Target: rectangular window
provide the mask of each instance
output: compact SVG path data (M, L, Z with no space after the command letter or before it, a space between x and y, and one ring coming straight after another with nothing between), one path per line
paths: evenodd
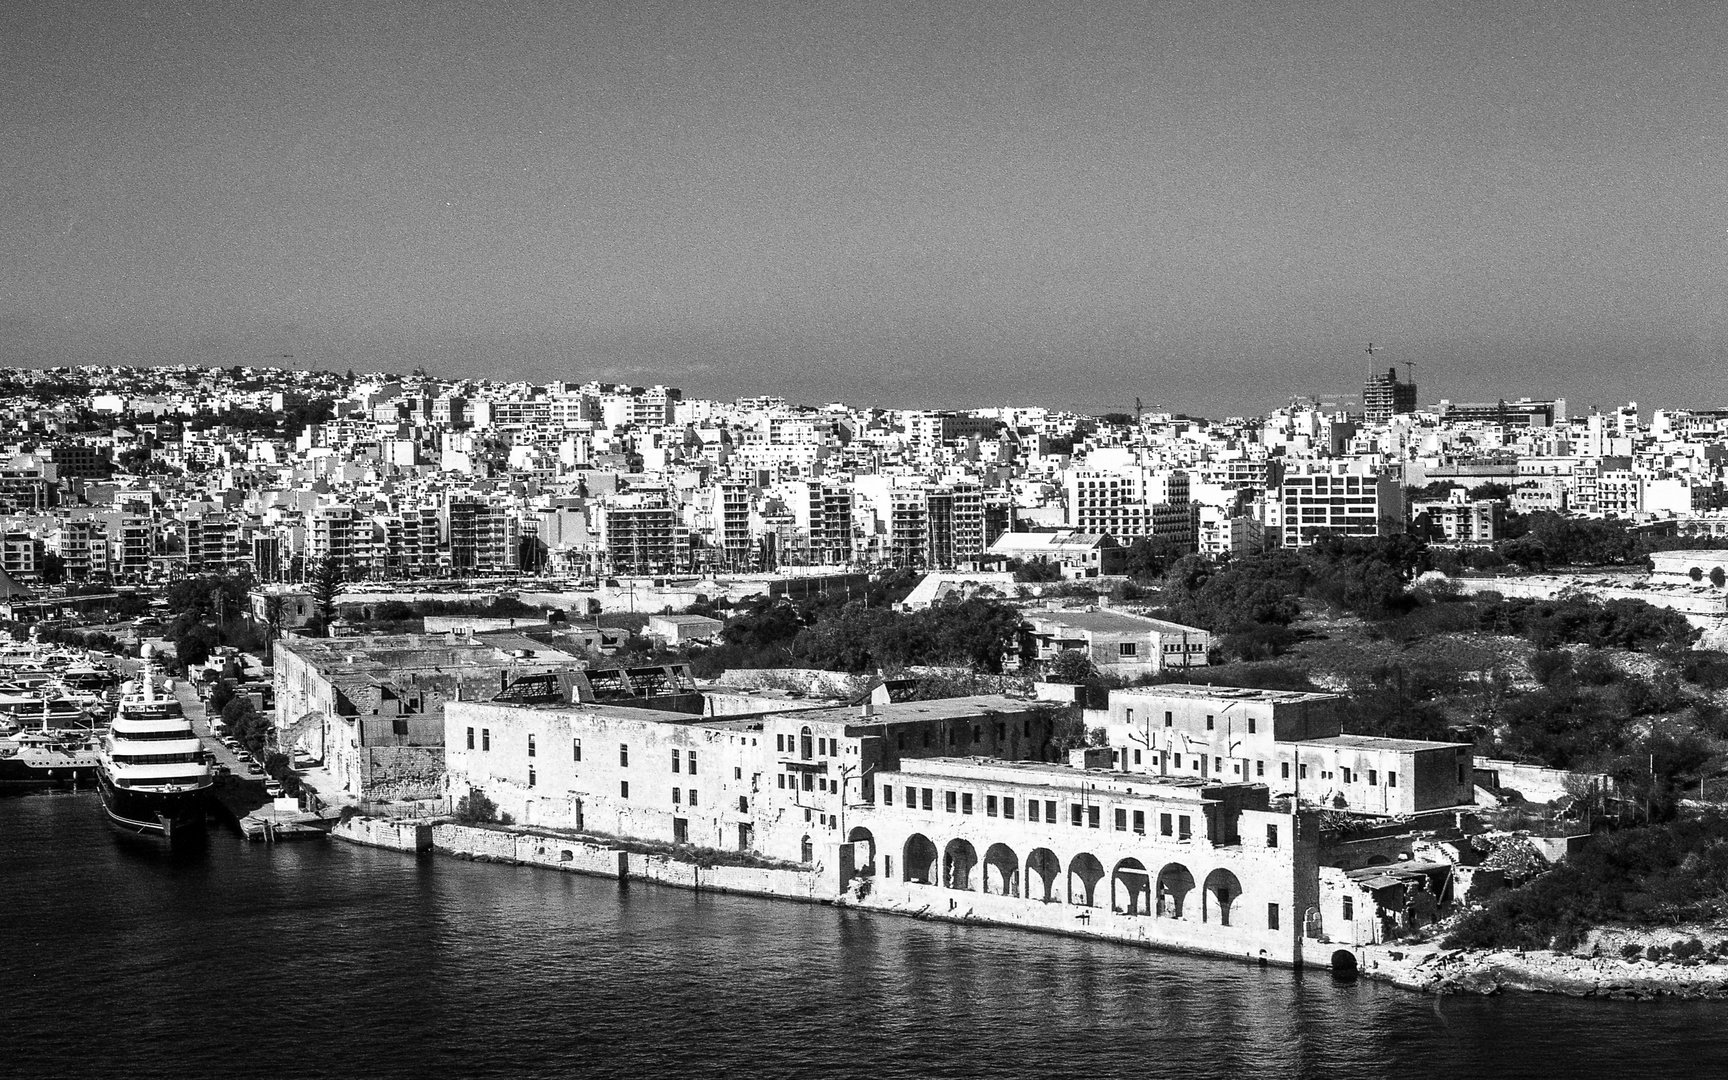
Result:
M1082 827L1084 816L1084 807L1080 804L1071 804L1070 824L1074 827Z
M580 762L582 759L581 739L573 739L573 761Z
M527 736L527 756L532 757L536 756L536 739L535 735L531 734Z
M1251 716L1247 720L1247 729L1249 734L1256 734L1256 719Z
M1211 731L1215 730L1215 716L1209 713L1206 717L1206 730Z
M1114 811L1114 823L1116 831L1127 831L1127 810L1123 808L1116 808Z
M489 751L490 747L490 732L489 728L482 728L482 751Z
M1146 831L1145 815L1144 811L1136 810L1133 814L1133 831L1137 834L1144 835Z
M915 809L918 803L916 789L908 785L905 789L905 804L908 809Z
M682 758L680 751L676 749L671 749L671 771L676 774L681 772Z
M890 806L894 805L894 790L892 785L883 785L883 801L885 806Z
M1173 835L1173 819L1171 814L1163 812L1160 816L1160 834L1167 837Z
M536 772L534 768L530 766L528 773L527 786L532 787L536 786Z
M466 748L472 751L475 747L475 729L469 726L466 730Z
M787 785L786 784L787 776L783 773L777 775L777 786L781 789L785 789Z
M1287 781L1290 777L1290 762L1281 762L1280 765L1282 779Z
M973 813L974 801L972 793L963 793L961 797L961 810L962 814L969 815Z
M628 781L620 781L620 797L623 799L629 799L629 785Z
M1139 748L1133 751L1133 762L1137 765L1141 764L1142 756L1141 758L1142 752Z
M629 750L628 745L620 743L619 752L619 761L621 767L628 767L629 761Z
M697 789L688 789L688 805L692 807L696 806L698 802L698 794Z
M738 801L738 811L741 813L748 813L748 798L745 796L739 796Z
M1279 905L1276 903L1269 903L1267 909L1267 920L1268 929L1273 930L1279 929L1280 925L1280 918Z
M1057 821L1057 803L1053 800L1044 800L1045 820L1047 824L1055 824Z
M1214 755L1213 762L1213 771L1215 775L1221 775L1222 771L1222 758Z
M1349 897L1345 897L1342 901L1342 910L1343 920L1347 923L1353 923L1354 918L1353 903L1353 898Z
M1368 772L1368 782L1370 786L1377 786L1378 782L1378 775L1377 770L1371 769Z
M681 789L675 787L671 790L672 800L675 805L681 803Z
M1133 708L1127 708L1124 713L1125 723L1131 726L1134 720L1134 712Z
M1268 824L1266 828L1266 846L1269 848L1278 848L1278 826L1275 824Z
M1119 645L1119 657L1133 657L1137 655L1137 643L1133 642L1121 642Z
M1100 828L1101 824L1101 808L1097 806L1091 806L1087 808L1087 819L1088 827L1094 829Z
M1461 785L1466 782L1465 767L1462 763L1457 766L1457 782Z
M957 794L951 790L944 793L944 808L947 813L955 813L957 808Z
M999 816L999 806L998 797L994 795L987 795L985 799L985 805L986 815L990 817L995 817Z
M777 752L785 752L784 741L784 734L776 734L776 746Z
M1006 819L1013 819L1015 816L1015 799L1012 797L1004 797L1002 801L1002 816Z
M1255 773L1256 777L1264 777L1264 761L1258 760L1255 763Z
M1173 713L1170 711L1166 711L1164 715L1164 726L1168 728L1173 726Z
M1177 769L1182 769L1182 755L1176 752L1173 756L1173 767Z
M1298 771L1299 775L1299 779L1308 779L1308 766L1304 763L1299 765Z
M921 792L922 796L922 808L926 811L933 811L933 789L929 788L923 788Z
M679 844L688 843L688 820L684 818L674 818L674 842Z
M814 775L810 773L804 773L802 787L804 791L810 791L814 790Z
M1178 820L1178 840L1185 840L1191 839L1192 831L1191 815L1179 815Z
M686 757L687 773L693 776L697 774L697 757L695 751L687 751Z
M1387 776L1387 783L1388 787L1397 787L1397 773L1388 771Z

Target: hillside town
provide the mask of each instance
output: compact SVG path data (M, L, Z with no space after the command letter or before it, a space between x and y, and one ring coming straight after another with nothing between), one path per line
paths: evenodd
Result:
M902 568L922 572L1007 572L1036 561L1070 579L1120 576L1135 555L1195 553L1216 558L1301 545L1317 534L1380 536L1403 533L1467 549L1501 540L1506 513L1610 518L1680 536L1728 537L1728 411L1712 408L1568 412L1564 399L1417 405L1416 387L1389 372L1367 378L1362 395L1343 400L1298 400L1263 417L1208 420L1146 410L1094 416L1036 407L924 410L798 405L773 397L703 401L666 386L555 382L544 385L256 368L14 369L4 387L5 461L0 477L4 571L20 585L159 584L190 575L244 571L260 584L305 582L323 560L336 560L347 583L526 577L580 580Z

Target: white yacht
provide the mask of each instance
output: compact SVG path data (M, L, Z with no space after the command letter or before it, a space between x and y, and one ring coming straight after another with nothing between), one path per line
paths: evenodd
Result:
M203 746L172 693L157 690L150 646L146 646L138 680L124 686L114 718L101 746L98 782L104 808L111 821L124 830L173 838L176 833L203 827L206 799L214 779Z

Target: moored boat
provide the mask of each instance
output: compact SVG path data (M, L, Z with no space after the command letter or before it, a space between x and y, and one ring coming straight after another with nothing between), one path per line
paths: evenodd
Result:
M124 831L173 839L176 834L203 827L207 795L214 781L202 744L172 693L158 691L147 645L138 680L125 686L107 734L102 740L97 778L105 812L113 823Z

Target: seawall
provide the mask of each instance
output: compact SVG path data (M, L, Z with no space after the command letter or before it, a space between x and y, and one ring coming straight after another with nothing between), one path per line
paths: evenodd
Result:
M541 834L447 824L430 825L430 849L442 855L546 868L620 880L637 880L687 889L772 897L810 903L830 901L820 888L821 872L789 868L722 865L706 866L661 855L630 851L594 842Z
M443 824L434 825L355 817L337 826L332 835L353 843L402 851L429 851L458 858L537 867L625 881L634 880L681 888L833 905L921 919L990 926L1106 941L1137 947L1289 967L1297 964L1294 953L1273 954L1250 934L1196 921L1131 916L1102 907L1083 907L1060 903L1041 904L1017 898L909 883L853 878L851 889L840 891L837 874L830 870L724 865L705 866L666 855L637 852L599 842L528 831ZM1300 956L1305 966L1327 968L1334 946L1326 945L1321 952Z

